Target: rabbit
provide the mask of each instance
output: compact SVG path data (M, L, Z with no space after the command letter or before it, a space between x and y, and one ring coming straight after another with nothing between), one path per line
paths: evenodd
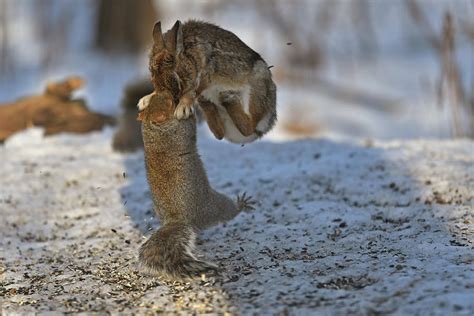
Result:
M201 230L220 222L229 220L236 216L240 211L253 209L253 200L246 195L238 196L236 202L211 188L202 162L198 153L196 142L196 120L194 114L187 118L179 120L174 117L175 106L171 94L165 91L152 94L148 99L149 103L145 109L140 111L138 118L142 123L142 129L147 177L155 207L162 226L141 246L139 253L139 261L148 270L172 279L180 279L195 276L210 270L216 270L217 266L210 262L197 259L194 253L194 243L197 233Z
M276 106L276 86L272 79L272 75L267 64L258 53L251 49L234 34L213 24L200 21L190 20L183 24L178 20L171 29L163 35L160 22L156 23L153 30L153 45L150 55L149 66L155 91L170 91L177 105L174 115L179 119L184 119L193 113L193 104L198 103L203 112L212 133L220 140L224 138L233 143L247 143L256 140L272 129L277 119ZM143 108L146 102L142 102L138 107Z

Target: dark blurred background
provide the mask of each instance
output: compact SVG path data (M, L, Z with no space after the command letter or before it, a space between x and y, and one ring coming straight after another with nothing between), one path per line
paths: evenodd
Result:
M80 75L87 81L86 88L79 92L92 109L115 115L121 110L118 105L125 84L148 76L147 57L154 21L161 20L165 31L178 19L184 21L190 18L205 19L232 31L263 56L272 69L278 88L279 123L267 140L284 140L306 137L365 138L443 138L474 137L474 0L241 0L230 1L218 0L197 1L181 0L0 0L0 103L10 102L22 96L41 92L46 82L70 75Z

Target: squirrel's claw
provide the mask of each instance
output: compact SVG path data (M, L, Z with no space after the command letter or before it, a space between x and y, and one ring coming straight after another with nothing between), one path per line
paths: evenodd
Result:
M245 192L241 195L237 195L237 203L239 210L248 211L246 212L250 211L255 210L256 201L254 200L252 196L247 196L246 192Z

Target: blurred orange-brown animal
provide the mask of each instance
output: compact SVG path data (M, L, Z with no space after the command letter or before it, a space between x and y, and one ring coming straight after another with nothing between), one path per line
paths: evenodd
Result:
M46 88L43 94L21 98L12 103L0 104L0 143L2 143L9 137L15 133L33 126L44 127L44 135L51 135L63 132L80 133L87 133L92 131L101 130L107 124L114 124L115 121L113 117L89 111L84 101L80 99L73 99L71 93L84 85L84 80L78 77L72 76L63 81L48 83Z

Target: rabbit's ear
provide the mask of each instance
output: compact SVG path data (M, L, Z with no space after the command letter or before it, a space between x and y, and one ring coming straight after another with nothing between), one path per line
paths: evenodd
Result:
M178 20L167 34L166 43L167 48L176 55L179 55L183 50L183 40L182 25L180 21Z
M154 25L153 32L153 36L154 44L160 49L165 48L163 36L161 28L161 21L159 21Z

